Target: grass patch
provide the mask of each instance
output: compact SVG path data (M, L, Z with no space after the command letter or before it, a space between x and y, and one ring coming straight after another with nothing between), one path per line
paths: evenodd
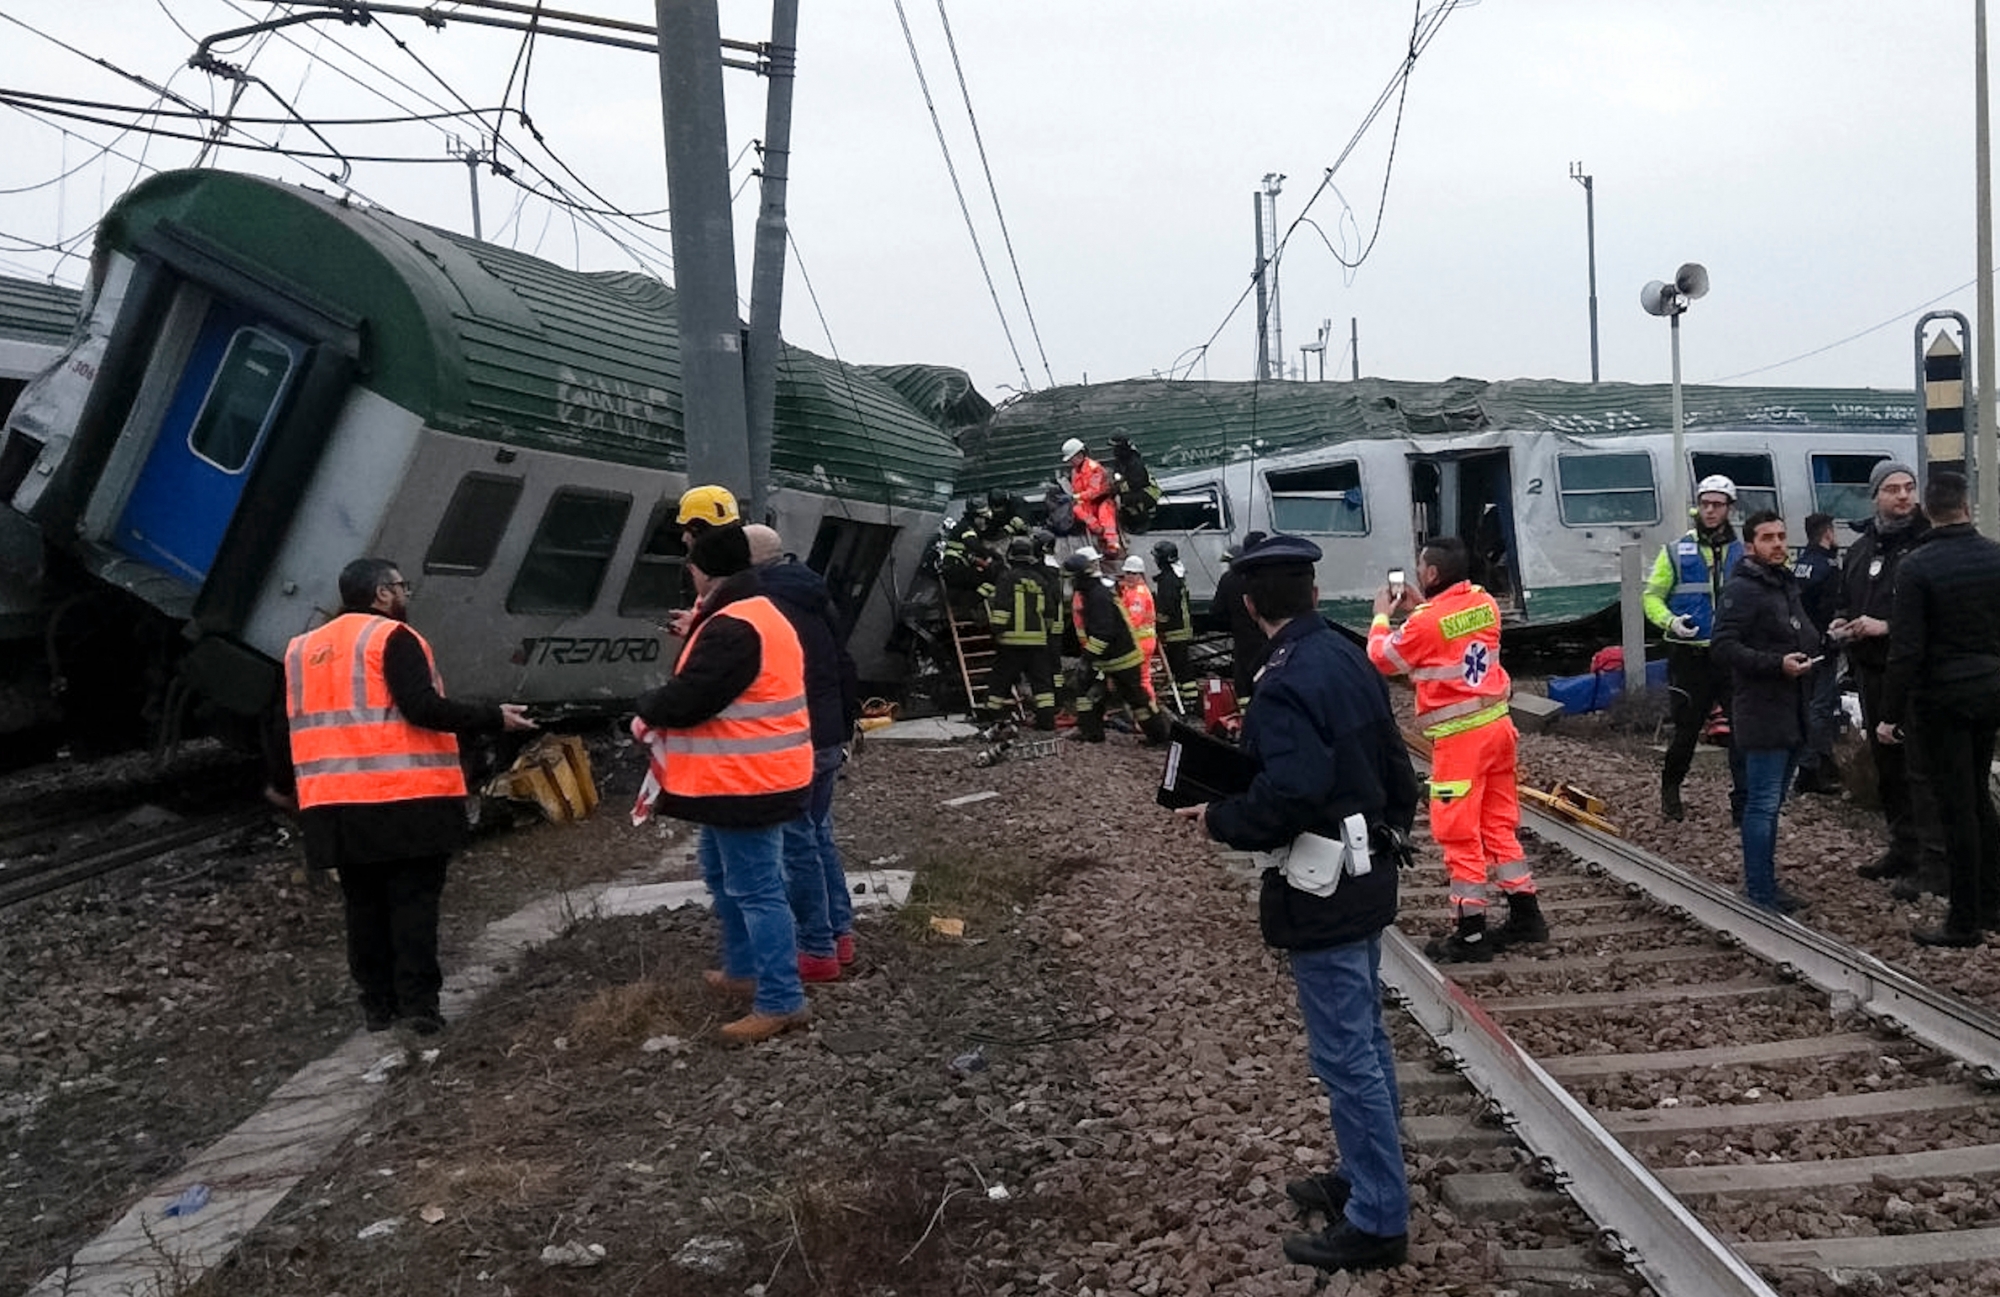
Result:
M892 922L901 935L917 943L941 939L931 926L931 919L964 919L968 935L988 934L1016 909L1038 899L1055 884L1079 872L1100 866L1094 858L1070 855L1051 861L1029 855L1005 856L989 852L951 853L929 851L913 855L909 861L914 873L908 903L895 913Z
M648 980L606 987L590 995L573 1010L566 1035L572 1047L599 1052L623 1051L654 1036L666 1034L685 1035L708 1016L698 1004L691 1003L694 993L690 987Z

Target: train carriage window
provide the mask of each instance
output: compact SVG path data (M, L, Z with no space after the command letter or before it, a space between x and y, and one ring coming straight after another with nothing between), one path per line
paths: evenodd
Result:
M1297 470L1266 473L1266 486L1270 496L1273 531L1291 534L1365 534L1368 529L1358 461L1349 460Z
M1872 497L1869 490L1869 477L1875 465L1889 458L1886 453L1812 454L1810 458L1815 509L1841 520L1856 520L1868 517L1873 511Z
M586 612L593 606L632 505L631 496L583 489L562 489L553 495L506 600L509 612L537 614Z
M1721 474L1728 477L1736 484L1738 493L1734 513L1739 519L1762 510L1781 512L1771 455L1764 453L1730 453L1696 452L1691 457L1693 477L1690 481L1697 483L1710 475Z
M189 447L195 454L228 474L242 472L275 415L294 362L291 352L279 340L255 328L240 328L232 336L197 417L189 433Z
M634 563L619 604L620 615L642 616L670 611L686 605L682 593L687 552L678 520L678 499L671 497L657 504L648 523L645 541Z
M1558 454L1557 469L1560 515L1566 525L1577 526L1656 522L1660 516L1651 457L1643 452Z
M1171 532L1228 531L1227 513L1220 489L1212 484L1197 487L1177 489L1166 494L1157 504L1149 530Z
M462 478L446 509L425 556L422 569L427 573L475 576L487 569L507 528L523 489L523 478L471 472Z

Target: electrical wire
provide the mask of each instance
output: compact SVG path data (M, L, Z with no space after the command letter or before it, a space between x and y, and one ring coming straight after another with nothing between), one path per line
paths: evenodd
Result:
M1025 390L1033 389L993 281L984 251L979 239L923 69L920 56L901 0L893 0L927 108L930 113L950 180L955 193L984 278L1009 347L1017 366Z
M985 178L1009 261L1023 305L1028 324L1049 385L1055 384L1008 229L974 109L945 5L945 0L935 0Z
M1702 381L1714 384L1726 383L1768 372L1823 354L1880 331L1957 294L1976 286L1979 282L1976 277L1915 306L1845 337L1782 360L1743 371Z

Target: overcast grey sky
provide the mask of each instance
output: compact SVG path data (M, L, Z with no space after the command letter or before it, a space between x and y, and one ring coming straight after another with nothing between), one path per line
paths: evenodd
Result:
M1578 159L1595 178L1602 371L1606 381L1665 381L1668 325L1640 311L1639 286L1691 259L1707 264L1715 287L1683 321L1684 377L1788 385L1909 386L1915 308L1930 302L1974 314L1973 4L1890 5L1868 0L1483 0L1451 11L1411 73L1378 241L1358 270L1344 270L1374 229L1397 108L1393 100L1333 179L1340 193L1321 193L1294 234L1279 269L1287 360L1331 318L1328 376L1345 375L1348 320L1358 319L1362 373L1395 378L1589 378L1584 195L1568 168ZM1279 223L1295 219L1404 58L1416 10L1389 0L944 0L1036 328L1031 330L996 221L935 0L902 2L1021 362L1010 347L974 255L893 0L802 0L790 197L792 232L831 333L830 343L795 267L787 279L784 331L791 342L865 363L924 361L965 367L990 399L1031 383L1097 381L1175 371L1221 380L1250 377L1255 351L1253 301L1229 317L1254 263L1253 195L1266 172L1285 173ZM515 33L389 17L378 27L306 24L231 49L308 117L372 116L412 108L460 105L392 36L478 108L501 104L522 41ZM82 260L22 246L73 239L144 170L189 165L197 145L125 134L86 123L67 125L0 108L0 273L80 281ZM526 75L528 113L560 159L623 211L666 207L657 64L649 55L541 39ZM208 107L229 89L184 66L195 37L268 16L275 7L238 0L4 0L0 12ZM481 183L487 237L585 269L634 267L635 257L544 200L488 174ZM0 87L150 106L156 95L12 23L0 23ZM465 168L357 162L350 183L360 196L418 220L470 231ZM326 129L343 152L442 158L446 125ZM763 133L763 83L728 72L730 157ZM220 164L326 188L328 163L225 150ZM723 0L723 36L758 41L769 32L768 4ZM603 221L668 279L667 234ZM535 166L582 193L514 119L501 139ZM747 299L754 181L736 201L740 293ZM598 0L557 6L650 22L644 0ZM240 114L283 115L268 94L250 90ZM317 147L296 124L278 142ZM1780 365L1879 324L1863 338Z

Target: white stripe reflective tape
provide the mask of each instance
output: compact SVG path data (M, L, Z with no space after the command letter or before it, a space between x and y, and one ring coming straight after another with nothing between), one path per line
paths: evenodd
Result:
M411 754L388 754L360 757L325 758L298 764L297 773L300 778L339 774L457 767L460 761L454 753L415 753Z
M752 754L782 751L795 747L810 749L810 731L802 730L797 732L744 738L695 737L683 732L669 732L664 744L668 753L704 755Z

